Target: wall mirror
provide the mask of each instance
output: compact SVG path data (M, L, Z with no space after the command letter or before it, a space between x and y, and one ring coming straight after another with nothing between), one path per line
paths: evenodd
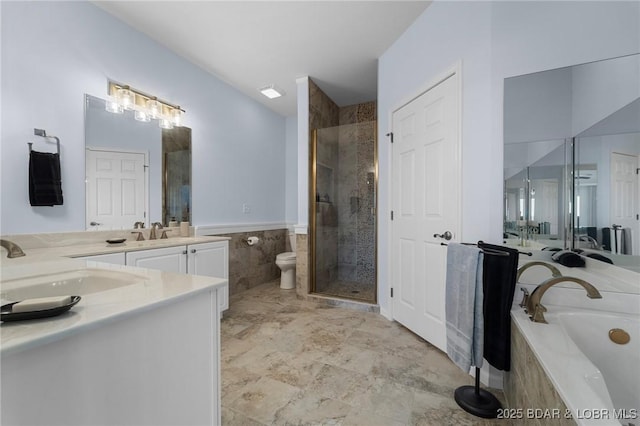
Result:
M548 247L577 248L603 255L618 266L640 272L640 181L637 172L640 156L640 54L621 57L505 79L504 95L504 236L507 243L535 250Z
M157 122L141 122L134 119L133 111L126 110L121 115L105 111L105 100L85 94L86 230L124 229L133 228L135 222L143 222L147 227L155 221L167 226L170 220L191 222L191 129L184 127L175 127L169 130L159 128Z

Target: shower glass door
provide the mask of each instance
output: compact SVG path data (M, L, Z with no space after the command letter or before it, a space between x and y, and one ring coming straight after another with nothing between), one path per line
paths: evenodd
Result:
M376 304L376 202L377 180L376 121L371 121L314 130L312 143L311 228L311 262L312 292L329 296L353 299Z

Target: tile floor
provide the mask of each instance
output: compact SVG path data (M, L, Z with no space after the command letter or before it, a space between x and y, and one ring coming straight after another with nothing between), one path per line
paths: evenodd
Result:
M344 297L365 302L372 303L375 301L375 283L365 283L352 281L336 280L325 284L316 290L320 295Z
M297 299L294 290L280 290L277 282L271 282L230 297L230 307L222 321L222 421L224 425L386 425L494 425L497 421L477 418L461 410L453 399L453 391L458 386L473 383L473 378L460 370L441 352L400 325L374 313L325 306ZM501 392L493 390L494 394L502 399Z

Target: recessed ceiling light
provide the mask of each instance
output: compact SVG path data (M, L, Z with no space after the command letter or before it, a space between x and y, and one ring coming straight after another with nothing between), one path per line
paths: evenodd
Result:
M267 97L271 99L277 98L282 96L286 93L284 91L273 84L266 86L259 89L262 94Z

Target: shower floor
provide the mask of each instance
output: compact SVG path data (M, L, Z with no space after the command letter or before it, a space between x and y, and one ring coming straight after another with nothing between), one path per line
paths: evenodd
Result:
M375 303L376 297L376 287L374 283L366 283L340 280L336 280L322 285L316 288L316 293L321 294L353 299L370 303Z

